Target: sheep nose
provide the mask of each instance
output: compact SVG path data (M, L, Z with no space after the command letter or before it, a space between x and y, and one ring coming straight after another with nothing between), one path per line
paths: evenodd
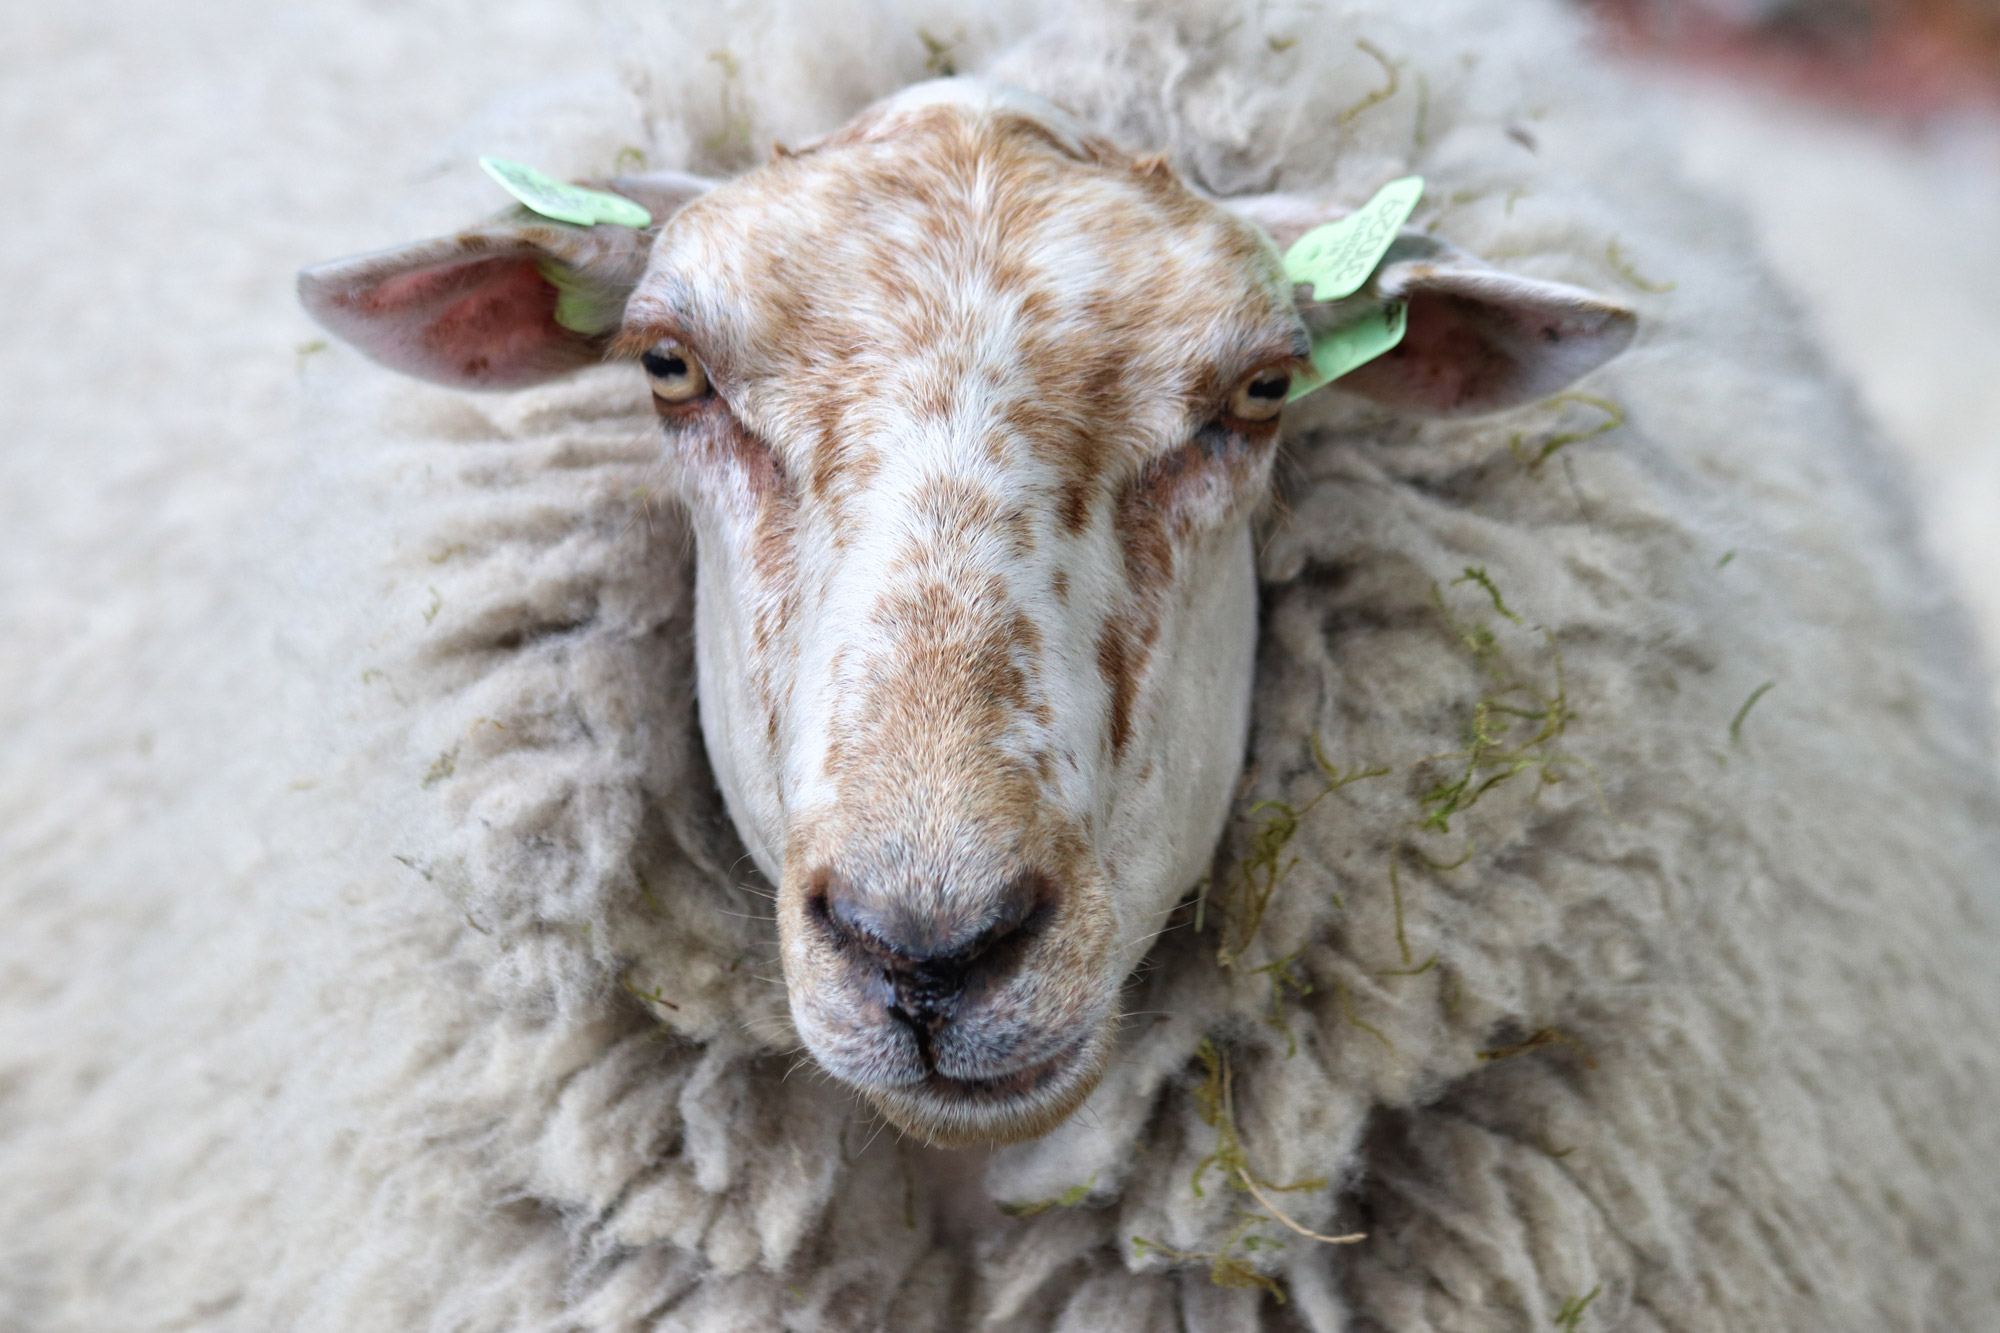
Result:
M1054 886L1046 876L1033 871L1014 874L992 892L964 896L970 900L962 908L946 905L961 895L922 894L923 903L869 891L867 884L831 872L815 878L822 889L813 905L826 934L855 964L878 972L889 993L889 1013L924 1034L933 1033L980 992L1002 983L1018 970L1029 941L1055 909Z

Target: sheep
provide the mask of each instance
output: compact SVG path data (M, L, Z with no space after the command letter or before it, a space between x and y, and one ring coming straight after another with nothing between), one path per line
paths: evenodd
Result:
M1311 384L1313 346L1257 215L1294 237L1311 232L1325 211L1284 195L1221 207L1190 192L1164 164L1091 139L1054 105L1003 86L958 77L910 87L829 136L721 187L672 176L612 182L649 206L660 233L523 219L307 271L300 290L321 322L392 367L462 388L536 383L603 355L605 336L637 351L668 441L666 479L698 531L696 656L702 731L729 813L776 896L791 1019L816 1060L912 1135L947 1145L1035 1138L1070 1117L1100 1079L1125 981L1212 855L1242 762L1256 609L1248 516L1265 489L1283 402ZM1585 293L1473 266L1415 232L1392 242L1365 291L1306 303L1340 330L1362 309L1397 300L1406 336L1340 384L1411 410L1460 415L1546 396L1630 342L1631 312Z
M1432 201L1412 227L1618 328L1616 306L1580 295L1622 289L1641 317L1638 342L1569 392L1497 415L1427 420L1335 386L1291 405L1254 543L1258 606L1245 770L1175 813L1153 889L1164 918L1135 914L1116 994L1100 1078L1062 1123L982 1126L1005 1147L940 1149L897 1135L807 1060L779 974L786 874L742 764L694 714L716 697L713 620L692 573L714 536L670 497L645 377L622 363L487 399L400 383L344 359L313 388L314 454L283 549L302 554L285 653L328 702L313 783L282 830L298 840L264 910L293 924L284 975L258 979L257 1006L188 1014L212 1056L255 1054L203 1112L200 1089L165 1088L165 1104L259 1145L218 1174L193 1150L173 1180L208 1209L113 1295L47 1299L71 1325L108 1309L251 1327L964 1328L1978 1327L1996 1309L1992 1017L1993 779L1977 683L1865 433L1719 210L1679 188L1551 10L1431 3L1416 17L1363 8L1295 21L1112 9L1002 33L983 16L876 14L823 83L800 89L784 51L825 52L807 15L768 52L674 81L675 58L629 57L648 146L694 172L737 173L760 136L799 145L942 62L1063 102L1078 124L1219 202L1277 195L1351 207L1385 179L1420 170ZM1167 717L1212 764L1244 723L1194 711ZM642 327L669 404L692 377ZM93 1114L137 1133L148 1107L94 1101ZM57 1238L92 1226L51 1201ZM889 1118L955 1138L907 1107Z

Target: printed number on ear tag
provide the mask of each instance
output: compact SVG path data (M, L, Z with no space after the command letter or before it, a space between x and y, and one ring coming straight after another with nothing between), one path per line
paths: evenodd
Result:
M513 197L536 213L555 220L586 226L604 223L641 229L652 224L651 213L639 204L615 194L578 187L558 181L526 165L489 156L479 157L479 164Z
M1315 302L1339 300L1359 290L1376 267L1423 194L1423 179L1414 175L1390 182L1363 206L1347 216L1307 232L1290 247L1283 259L1286 275L1296 284L1310 284Z
M1296 377L1287 398L1288 403L1316 390L1391 350L1402 340L1407 328L1407 302L1395 301L1347 324L1315 336L1312 342L1312 375Z

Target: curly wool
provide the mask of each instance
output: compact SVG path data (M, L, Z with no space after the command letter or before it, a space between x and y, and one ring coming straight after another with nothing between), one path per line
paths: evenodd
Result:
M658 442L637 373L610 366L544 389L479 398L396 381L336 349L308 379L309 458L272 547L274 616L303 727L278 767L301 788L259 812L277 849L240 898L158 908L163 946L204 938L204 965L142 1000L174 1035L105 1078L46 1095L66 1129L4 1159L9 1327L823 1330L1479 1329L1581 1325L1637 1329L1980 1327L2000 1312L2000 1164L1995 791L1979 684L1869 435L1754 262L1736 218L1688 192L1554 7L1431 1L1222 20L1193 7L1066 9L1059 23L971 5L635 11L619 21L620 86L516 108L481 132L558 173L605 174L628 145L657 165L732 171L945 64L1034 86L1218 196L1283 188L1346 204L1411 170L1429 182L1418 224L1510 270L1628 295L1642 310L1641 343L1570 396L1496 419L1417 424L1328 392L1291 409L1282 486L1259 539L1265 602L1251 757L1231 837L1131 988L1119 1056L1082 1114L1049 1138L979 1156L905 1144L795 1055L764 894L721 812L693 718L688 531L651 479ZM133 1200L77 1184L108 1153L150 1217L138 1240L117 1231ZM425 204L480 198L461 171Z

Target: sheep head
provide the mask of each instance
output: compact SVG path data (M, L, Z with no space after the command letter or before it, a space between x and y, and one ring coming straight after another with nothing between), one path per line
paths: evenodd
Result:
M778 929L795 1026L818 1061L905 1130L940 1144L1009 1141L1047 1132L1088 1096L1106 1059L1122 987L1169 911L1207 867L1236 783L1248 724L1257 602L1248 521L1264 495L1287 389L1309 350L1307 327L1269 235L1317 214L1294 201L1254 201L1238 212L1195 194L1158 160L1130 157L1032 96L965 79L913 87L821 141L711 189L686 177L612 184L672 217L654 234L513 219L456 238L308 271L301 290L321 321L391 365L449 383L506 387L609 355L635 358L651 384L672 480L697 530L697 651L702 732L729 808L755 860L779 886ZM1486 275L1484 295L1451 294L1435 251L1415 243L1401 263L1413 306L1408 365L1377 384L1378 396L1426 411L1480 410L1547 389L1540 344L1565 347L1564 379L1616 352L1630 335L1630 315L1573 290Z

